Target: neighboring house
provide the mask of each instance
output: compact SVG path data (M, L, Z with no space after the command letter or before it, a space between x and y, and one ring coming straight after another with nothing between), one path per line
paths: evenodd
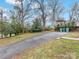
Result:
M68 24L68 21L64 20L57 20L56 23L56 30L62 32L69 32L69 28L64 26ZM63 27L62 28L62 26L63 26Z
M79 26L79 21L76 21L75 23L78 28Z
M61 20L57 20L55 26L58 26L58 31L64 32L75 31L79 31L79 21L77 20L78 21L69 22L71 21Z
M79 31L79 20L77 20L76 22L75 20L76 27L76 31Z
M57 20L55 26L59 25L63 25L67 23L65 20Z

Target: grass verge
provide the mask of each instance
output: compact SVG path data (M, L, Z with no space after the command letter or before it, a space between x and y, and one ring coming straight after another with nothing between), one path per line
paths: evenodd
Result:
M27 39L35 36L43 34L41 33L43 32L39 33L27 33L19 35L13 37L2 39L0 39L0 46L3 46L14 43Z
M50 41L50 42L43 45L41 45L38 47L30 49L27 53L27 50L23 51L24 52L17 54L15 57L14 55L12 59L79 59L79 41L73 40L65 40L62 39L58 40Z
M67 35L66 36L66 37L75 38L79 38L79 33L77 32L72 32Z

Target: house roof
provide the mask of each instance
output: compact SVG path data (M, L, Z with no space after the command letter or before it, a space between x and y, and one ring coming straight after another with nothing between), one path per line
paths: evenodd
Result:
M67 22L64 20L58 20L55 22Z

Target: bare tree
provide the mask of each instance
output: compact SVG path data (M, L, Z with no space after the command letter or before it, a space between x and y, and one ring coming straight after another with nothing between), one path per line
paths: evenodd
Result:
M46 18L47 16L45 12L45 7L46 7L44 3L44 0L34 0L37 4L38 2L39 7L37 9L41 11L41 17L43 25L43 31L45 29L46 23Z
M20 5L21 6L14 6L18 8L17 9L20 11L18 12L19 16L18 14L20 21L21 19L21 23L23 28L23 34L24 32L24 8L23 1L25 0L16 0L16 2L19 1Z
M52 11L51 13L52 19L52 21L53 25L55 21L58 20L59 16L63 13L64 9L63 5L61 5L61 0L49 0L49 6Z
M3 38L3 31L2 33L3 27L3 9L1 7L0 12L0 26L1 38Z
M70 17L69 15L70 21L74 21L79 20L79 3L77 2L75 2L70 10L70 14L69 12Z
M24 0L20 0L16 0L17 3L19 1L20 5L16 5L15 4L14 9L17 10L17 17L20 22L22 24L23 30L23 34L24 32L24 23L26 19L26 16L29 10L29 5L30 7L31 2L26 5L24 5Z
M0 9L0 20L3 20L3 9Z

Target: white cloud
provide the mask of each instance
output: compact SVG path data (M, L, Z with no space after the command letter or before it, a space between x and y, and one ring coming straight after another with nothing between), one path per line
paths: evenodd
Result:
M18 0L16 3L16 0L6 0L6 2L13 5L17 4L21 4L20 3Z
M15 4L15 0L6 0L7 3L11 4Z
M34 3L30 6L32 6L32 9L39 8L40 7L38 3Z
M10 16L9 14L9 10L8 10L4 8L3 11L4 11L3 15L4 19L6 17L8 20Z
M1 7L0 6L0 10L3 10L3 18L7 17L6 18L6 19L10 19L8 18L10 17L8 11L10 11L5 8Z

